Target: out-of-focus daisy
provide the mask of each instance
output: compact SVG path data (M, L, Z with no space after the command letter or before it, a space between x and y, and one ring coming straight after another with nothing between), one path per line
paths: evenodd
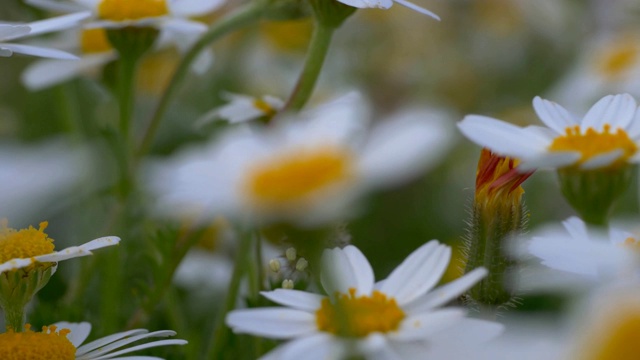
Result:
M346 5L358 8L374 8L389 9L393 4L395 2L401 5L418 12L429 16L437 20L440 20L439 16L434 13L411 2L404 0L337 0Z
M640 134L640 119L636 118L636 101L628 94L606 96L597 102L587 113L582 120L578 120L560 105L536 96L533 101L534 109L547 128L532 126L523 128L492 118L476 115L468 115L457 125L463 134L476 143L504 156L514 157L521 160L520 169L525 171L540 167L554 168L575 167L584 170L611 168L628 163L634 163L640 160L638 154Z
M0 358L5 359L37 360L42 359L81 360L116 359L160 359L156 357L142 356L121 356L121 355L149 348L172 345L185 345L187 341L179 339L159 340L124 348L123 347L136 342L152 338L162 338L176 335L175 331L167 330L149 332L145 329L137 329L115 334L81 345L87 338L91 330L91 326L88 322L77 323L59 322L50 326L44 326L41 332L33 332L28 324L25 332L16 332L10 330L0 335Z
M574 285L581 286L603 284L617 278L620 279L636 277L639 266L640 239L631 233L611 227L608 234L596 229L588 229L585 223L577 217L571 217L562 223L564 228L550 227L539 232L526 244L526 253L532 255L540 260L541 264L553 269L577 275L564 277L558 276L541 279L531 276L528 281L538 286L566 287L570 282ZM535 275L535 271L530 275Z
M361 97L353 93L314 110L281 120L267 127L232 129L207 148L193 150L180 154L169 163L159 164L153 168L149 177L152 189L159 195L159 211L175 215L203 215L211 218L223 214L236 219L261 222L284 221L305 225L312 225L343 218L356 197L371 189L396 184L418 174L438 159L448 144L449 134L445 124L420 118L406 118L381 124L369 131Z
M29 228L18 230L8 227L8 222L4 220L0 222L0 273L25 268L38 263L45 267L49 267L60 261L83 256L91 255L93 250L118 244L121 238L113 236L102 237L79 246L69 247L59 251L54 251L53 239L49 238L44 231L48 225L48 222L41 222L37 230L31 226Z
M196 125L200 126L218 119L223 119L233 124L244 122L262 117L270 118L283 108L284 102L280 99L269 95L265 95L260 98L238 94L226 93L222 96L228 103L220 107L213 109L205 114L196 121Z
M10 56L14 53L18 53L35 56L62 59L76 59L77 57L64 51L28 45L9 43L7 42L40 34L66 29L75 26L81 21L90 17L90 13L85 11L25 24L7 24L0 22L0 57L5 57Z
M229 313L226 322L236 333L246 333L276 339L289 339L293 340L269 352L263 359L298 359L303 357L317 359L337 359L352 355L360 355L370 359L426 358L444 348L449 348L472 342L481 342L499 334L502 328L498 323L466 318L464 309L440 307L461 294L486 275L486 269L480 268L449 284L433 289L444 272L450 259L450 248L435 241L430 241L415 251L383 281L375 284L373 270L364 255L354 246L325 250L322 259L321 281L329 297L296 290L279 289L261 294L268 299L285 307L236 310Z

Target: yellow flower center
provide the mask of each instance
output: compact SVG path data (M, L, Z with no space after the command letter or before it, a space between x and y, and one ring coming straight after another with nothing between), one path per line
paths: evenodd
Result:
M31 226L27 229L16 230L8 227L5 220L0 225L0 264L12 259L23 258L31 258L40 255L49 254L54 251L53 239L50 239L44 231L48 225L47 221L39 223L39 229L36 229Z
M393 298L388 298L382 293L376 290L369 296L355 297L356 290L351 288L348 294L337 294L336 299L332 303L327 297L322 301L320 309L316 311L316 323L319 330L332 333L339 336L350 337L364 337L373 332L387 333L398 329L402 320L406 317Z
M611 132L611 127L607 123L601 133L591 128L587 129L585 133L581 133L579 126L570 127L566 128L566 135L558 137L551 144L548 149L552 151L573 151L581 153L580 163L587 161L595 156L604 154L616 150L622 150L623 154L617 164L624 162L635 154L638 150L637 146L629 137L625 130L619 129L614 133Z
M65 337L71 332L67 329L57 330L56 326L43 327L41 332L34 332L30 330L30 325L26 323L24 332L15 332L9 329L6 333L0 334L0 359L7 360L75 360L76 347Z
M83 53L87 54L96 53L100 53L110 51L112 47L107 38L105 30L101 28L97 28L93 29L87 29L82 31L81 36L81 49Z
M116 21L135 20L152 17L158 17L166 15L169 13L167 5L165 0L102 0L98 7L98 13L101 19Z
M621 42L613 45L609 52L604 52L600 61L599 67L601 72L608 77L617 77L622 75L630 69L635 64L640 60L640 50L634 42L628 41L621 41Z
M259 110L264 111L265 115L270 117L276 114L277 110L275 109L268 103L262 99L256 98L253 102L253 106Z
M325 190L349 180L353 177L353 166L350 154L341 149L333 147L325 147L317 149L301 149L296 152L290 152L277 156L255 165L248 173L245 183L245 188L252 202L259 206L274 207L286 207L292 205L299 205L310 200L309 196L316 194L321 190Z
M612 322L611 326L601 331L597 339L592 339L591 347L590 351L585 351L585 356L581 359L586 360L637 360L640 353L640 342L638 342L638 334L640 334L640 313L634 310L632 313L618 314Z

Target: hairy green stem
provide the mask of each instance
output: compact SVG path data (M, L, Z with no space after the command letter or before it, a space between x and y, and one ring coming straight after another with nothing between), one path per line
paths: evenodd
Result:
M137 152L137 159L141 158L150 148L169 104L185 77L191 65L197 58L204 49L223 36L258 20L262 15L264 7L263 3L254 1L236 11L212 25L208 31L196 42L184 56L178 65L171 79L169 84L162 95L145 132L143 136Z

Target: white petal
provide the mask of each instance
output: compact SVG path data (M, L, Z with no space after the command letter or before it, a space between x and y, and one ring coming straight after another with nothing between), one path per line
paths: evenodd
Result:
M405 308L408 313L415 314L429 310L443 305L456 298L469 289L486 276L488 272L485 268L476 268L476 269L453 281L435 289L406 306Z
M408 8L423 14L431 17L437 20L440 20L440 17L434 13L426 9L416 5L408 1L404 0L392 0L395 1L395 2Z
M421 296L433 287L440 279L446 269L450 259L451 254L451 250L448 246L439 244L437 240L432 240L411 253L387 278L380 288L380 291L396 299L399 305L404 305Z
M627 133L631 139L635 140L637 141L640 136L640 108L636 110L634 117L631 123L627 128Z
M562 222L563 227L566 229L570 236L570 238L579 241L584 241L589 239L589 237L586 225L581 219L575 216L572 216Z
M80 356L106 345L127 337L148 333L148 330L144 329L136 329L114 334L98 339L79 347L76 352L76 356Z
M18 25L4 24L0 24L0 41L5 41L13 39L22 37L28 34L32 29L27 25Z
M217 9L226 3L226 0L176 0L170 1L168 3L171 14L178 17L195 17L207 14Z
M617 149L606 153L594 156L580 164L580 169L585 170L592 170L608 166L613 163L624 155L623 149Z
M236 310L229 313L226 318L226 323L237 333L245 333L275 339L285 339L298 337L307 335L317 331L315 315L304 311L298 310L279 308L263 308L259 309Z
M31 90L39 90L62 83L75 77L89 70L100 67L117 58L116 52L107 52L107 53L84 56L77 61L59 60L41 60L33 63L27 67L21 76L21 80L26 87Z
M445 152L453 142L450 127L440 121L426 121L422 118L410 116L380 124L375 127L361 153L360 165L364 180L370 182L372 186L387 186L402 182L421 173L442 158Z
M290 342L283 346L279 352L278 360L296 360L303 359L315 360L340 359L344 356L344 350L342 344L331 335L326 333L320 333L304 337Z
M454 347L463 344L470 346L481 344L495 338L504 332L504 325L496 322L469 318L464 318L443 330L436 335L433 340L435 346L450 346Z
M393 0L338 0L342 3L346 5L358 8L377 8L386 9L390 8L393 4Z
M522 160L538 156L545 151L549 143L542 140L538 134L530 133L519 127L502 121L487 117L475 115L468 115L462 121L457 124L461 132L472 141L501 155L515 157L522 159Z
M46 0L25 0L25 3L43 10L62 13L69 13L81 11L86 10L86 7L79 5L71 3L63 3L58 1Z
M424 340L433 335L453 325L465 317L465 310L453 308L449 308L432 312L428 312L409 316L403 320L397 333L392 333L393 340L406 341Z
M535 170L539 168L544 169L556 169L575 164L581 157L580 152L548 152L526 160L523 160L518 166L518 170L521 172L526 172Z
M11 270L22 268L30 265L34 262L33 261L32 259L14 259L7 261L4 263L0 264L0 273Z
M116 245L120 242L120 238L112 236L108 237L105 237L93 240L80 246L69 247L53 253L34 257L34 259L40 262L56 262L66 260L72 258L90 255L92 254L91 250L93 250L109 246Z
M305 291L282 289L277 289L273 291L265 291L261 292L261 295L274 302L285 306L304 311L313 312L321 307L321 303L325 296L311 293Z
M97 11L97 10L99 3L103 0L73 0L74 2L79 4L83 6L88 9L92 10Z
M43 57L58 59L62 59L73 60L78 59L78 57L69 53L59 50L27 45L17 44L10 44L0 43L0 48L11 50L13 52L27 55Z
M536 96L533 101L533 106L538 116L543 123L559 134L565 134L565 129L579 124L565 108L554 102Z
M166 346L175 345L185 345L188 343L186 340L178 339L173 339L169 340L163 340L155 341L138 345L118 351L107 354L101 356L95 357L93 353L86 354L86 357L76 358L76 360L97 360L114 359L112 358L121 359L119 355L141 350L154 347ZM135 359L141 357L131 357Z
M606 96L599 100L586 114L582 123L581 128L583 132L590 127L598 131L602 131L605 124L611 125L612 129L621 128L626 129L633 119L636 109L636 103L633 97L628 94L619 94Z
M31 30L27 36L31 37L32 36L44 33L56 31L72 27L76 25L81 21L90 17L91 17L91 12L87 11L79 12L61 16L38 21L32 22L28 24L31 28Z
M337 292L344 294L348 294L351 288L356 289L356 294L361 295L369 295L373 289L374 283L373 271L367 259L355 246L349 245L343 249L337 248L324 250L321 261L322 266L321 275L321 281L324 288L331 297Z
M84 342L89 335L91 330L91 324L87 322L77 323L62 322L58 322L52 325L58 326L58 329L69 329L71 332L67 335L67 339L77 348Z

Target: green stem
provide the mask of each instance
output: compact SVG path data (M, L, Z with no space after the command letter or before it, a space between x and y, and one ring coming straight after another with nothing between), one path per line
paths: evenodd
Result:
M320 22L316 21L304 66L297 83L284 108L285 111L291 110L298 111L302 109L310 97L313 91L326 57L335 28L324 25Z
M134 88L135 72L138 59L128 56L121 56L118 62L118 85L119 107L120 120L119 123L119 130L124 139L129 143L129 137L134 106Z
M144 134L140 145L137 154L138 159L142 157L150 148L165 113L172 98L176 93L180 85L186 76L191 65L197 58L200 53L214 42L228 33L243 27L256 21L262 16L264 5L259 1L255 1L248 4L212 25L208 31L197 41L185 55L177 67L155 110L150 122Z
M228 331L226 327L225 320L227 313L234 308L237 300L241 281L246 271L248 263L248 255L250 252L252 240L252 233L249 231L245 231L240 240L239 246L237 250L235 261L235 265L224 304L217 316L213 333L212 345L208 348L206 359L212 359L223 358L223 349L227 341Z

